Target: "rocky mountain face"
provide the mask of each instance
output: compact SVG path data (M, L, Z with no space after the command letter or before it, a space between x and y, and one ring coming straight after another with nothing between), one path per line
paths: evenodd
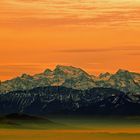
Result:
M96 83L97 87L105 87L117 89L121 91L124 91L125 93L130 92L136 94L140 94L140 74L135 73L127 71L128 70L119 70L114 74L105 74L101 76L100 76L98 80L96 80Z
M90 75L81 69L70 66L63 66L59 65L52 71L48 69L43 72L43 73L32 76L25 74L24 74L20 77L15 78L1 83L0 88L0 92L3 93L11 91L22 90L27 90L32 89L36 87L56 86L64 86L70 88L76 89L80 89L82 90L92 88L96 86L94 81Z
M0 114L3 115L15 113L17 113L35 115L59 114L82 114L89 115L87 114L100 115L140 115L140 97L139 95L127 94L118 90L113 89L109 88L95 88L88 90L77 90L64 87L41 87L30 90L20 91L15 91L4 94L0 94Z
M69 88L81 90L85 90L94 88L95 87L112 88L117 89L126 93L130 92L131 93L136 94L140 94L140 74L127 71L128 70L119 70L114 74L107 73L101 74L98 76L94 76L90 75L83 70L82 69L70 66L64 66L58 65L53 71L48 69L46 70L42 73L31 76L26 74L23 74L22 76L6 81L0 83L0 93L7 93L11 91L24 90L28 90L39 87L56 86L63 86Z

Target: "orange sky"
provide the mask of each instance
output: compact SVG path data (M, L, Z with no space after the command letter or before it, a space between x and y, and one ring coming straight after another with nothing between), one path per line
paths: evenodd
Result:
M140 58L140 0L64 0L1 0L0 3L0 79L5 80L23 73L27 73L32 74L40 72L47 68L54 68L56 64L71 65L82 68L92 74L98 74L106 71L113 72L120 68L132 71L140 72L139 62Z

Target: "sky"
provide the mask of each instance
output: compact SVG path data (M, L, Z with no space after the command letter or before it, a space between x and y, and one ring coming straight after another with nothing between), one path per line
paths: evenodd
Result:
M140 67L139 63L140 57L140 0L1 0L0 3L0 80L6 80L24 73L33 74L42 72L47 68L53 69L57 65L70 65L81 68L93 75L97 75L100 73L107 71L113 73L119 69L126 69L130 71L140 72Z

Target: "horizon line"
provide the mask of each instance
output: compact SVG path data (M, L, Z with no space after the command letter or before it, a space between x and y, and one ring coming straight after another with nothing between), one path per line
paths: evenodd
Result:
M113 75L114 74L118 72L119 70L126 71L133 73L140 74L139 72L133 71L127 69L119 68L115 70L114 71L114 72L105 71L103 72L99 72L99 74L97 74L93 73L93 74L89 72L86 72L88 71L83 68L79 67L77 67L72 65L68 65L58 64L53 67L55 68L48 68L44 69L44 71L31 74L30 74L27 72L24 73L24 72L20 74L19 73L16 77L16 75L10 78L2 80L0 78L0 82L3 82L8 81L14 79L18 77L20 77L25 74L30 76L33 77L34 75L43 73L48 69L52 71L53 72L58 66L67 67L72 67L77 69L81 69L82 70L91 76L93 76L97 77L101 74L109 73ZM18 64L17 66L19 66ZM28 66L30 66L29 64Z

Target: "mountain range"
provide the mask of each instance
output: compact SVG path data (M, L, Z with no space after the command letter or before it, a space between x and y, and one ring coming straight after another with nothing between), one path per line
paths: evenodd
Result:
M33 75L33 76L25 74L19 77L14 78L0 83L0 115L3 115L16 113L32 115L62 114L82 114L87 115L91 114L98 115L140 115L140 74L132 72L125 70L119 70L114 74L107 73L103 73L98 76L94 76L89 74L82 69L70 66L64 66L58 65L53 71L49 69L46 70L42 73Z
M64 87L56 87L52 86L54 87L40 87L29 90L21 91L15 91L4 94L0 94L0 115L13 114L13 113L22 114L45 116L49 114L53 115L60 114L62 115L67 114L74 115L72 114L85 115L140 115L140 96L138 95L134 95L129 93L127 94L118 90L109 88L94 88L87 90L77 90Z
M126 93L140 94L140 74L138 73L130 72L127 70L123 70L119 69L115 74L111 74L107 72L106 73L102 73L98 76L91 75L86 72L82 69L71 66L67 66L57 65L55 69L53 71L49 69L47 69L42 73L33 75L33 76L27 74L23 74L20 76L0 83L0 93L7 93L12 91L23 90L28 90L33 89L38 87L57 86L63 86L63 87L75 89L80 90L86 90L98 87L107 88L111 88L119 90Z

